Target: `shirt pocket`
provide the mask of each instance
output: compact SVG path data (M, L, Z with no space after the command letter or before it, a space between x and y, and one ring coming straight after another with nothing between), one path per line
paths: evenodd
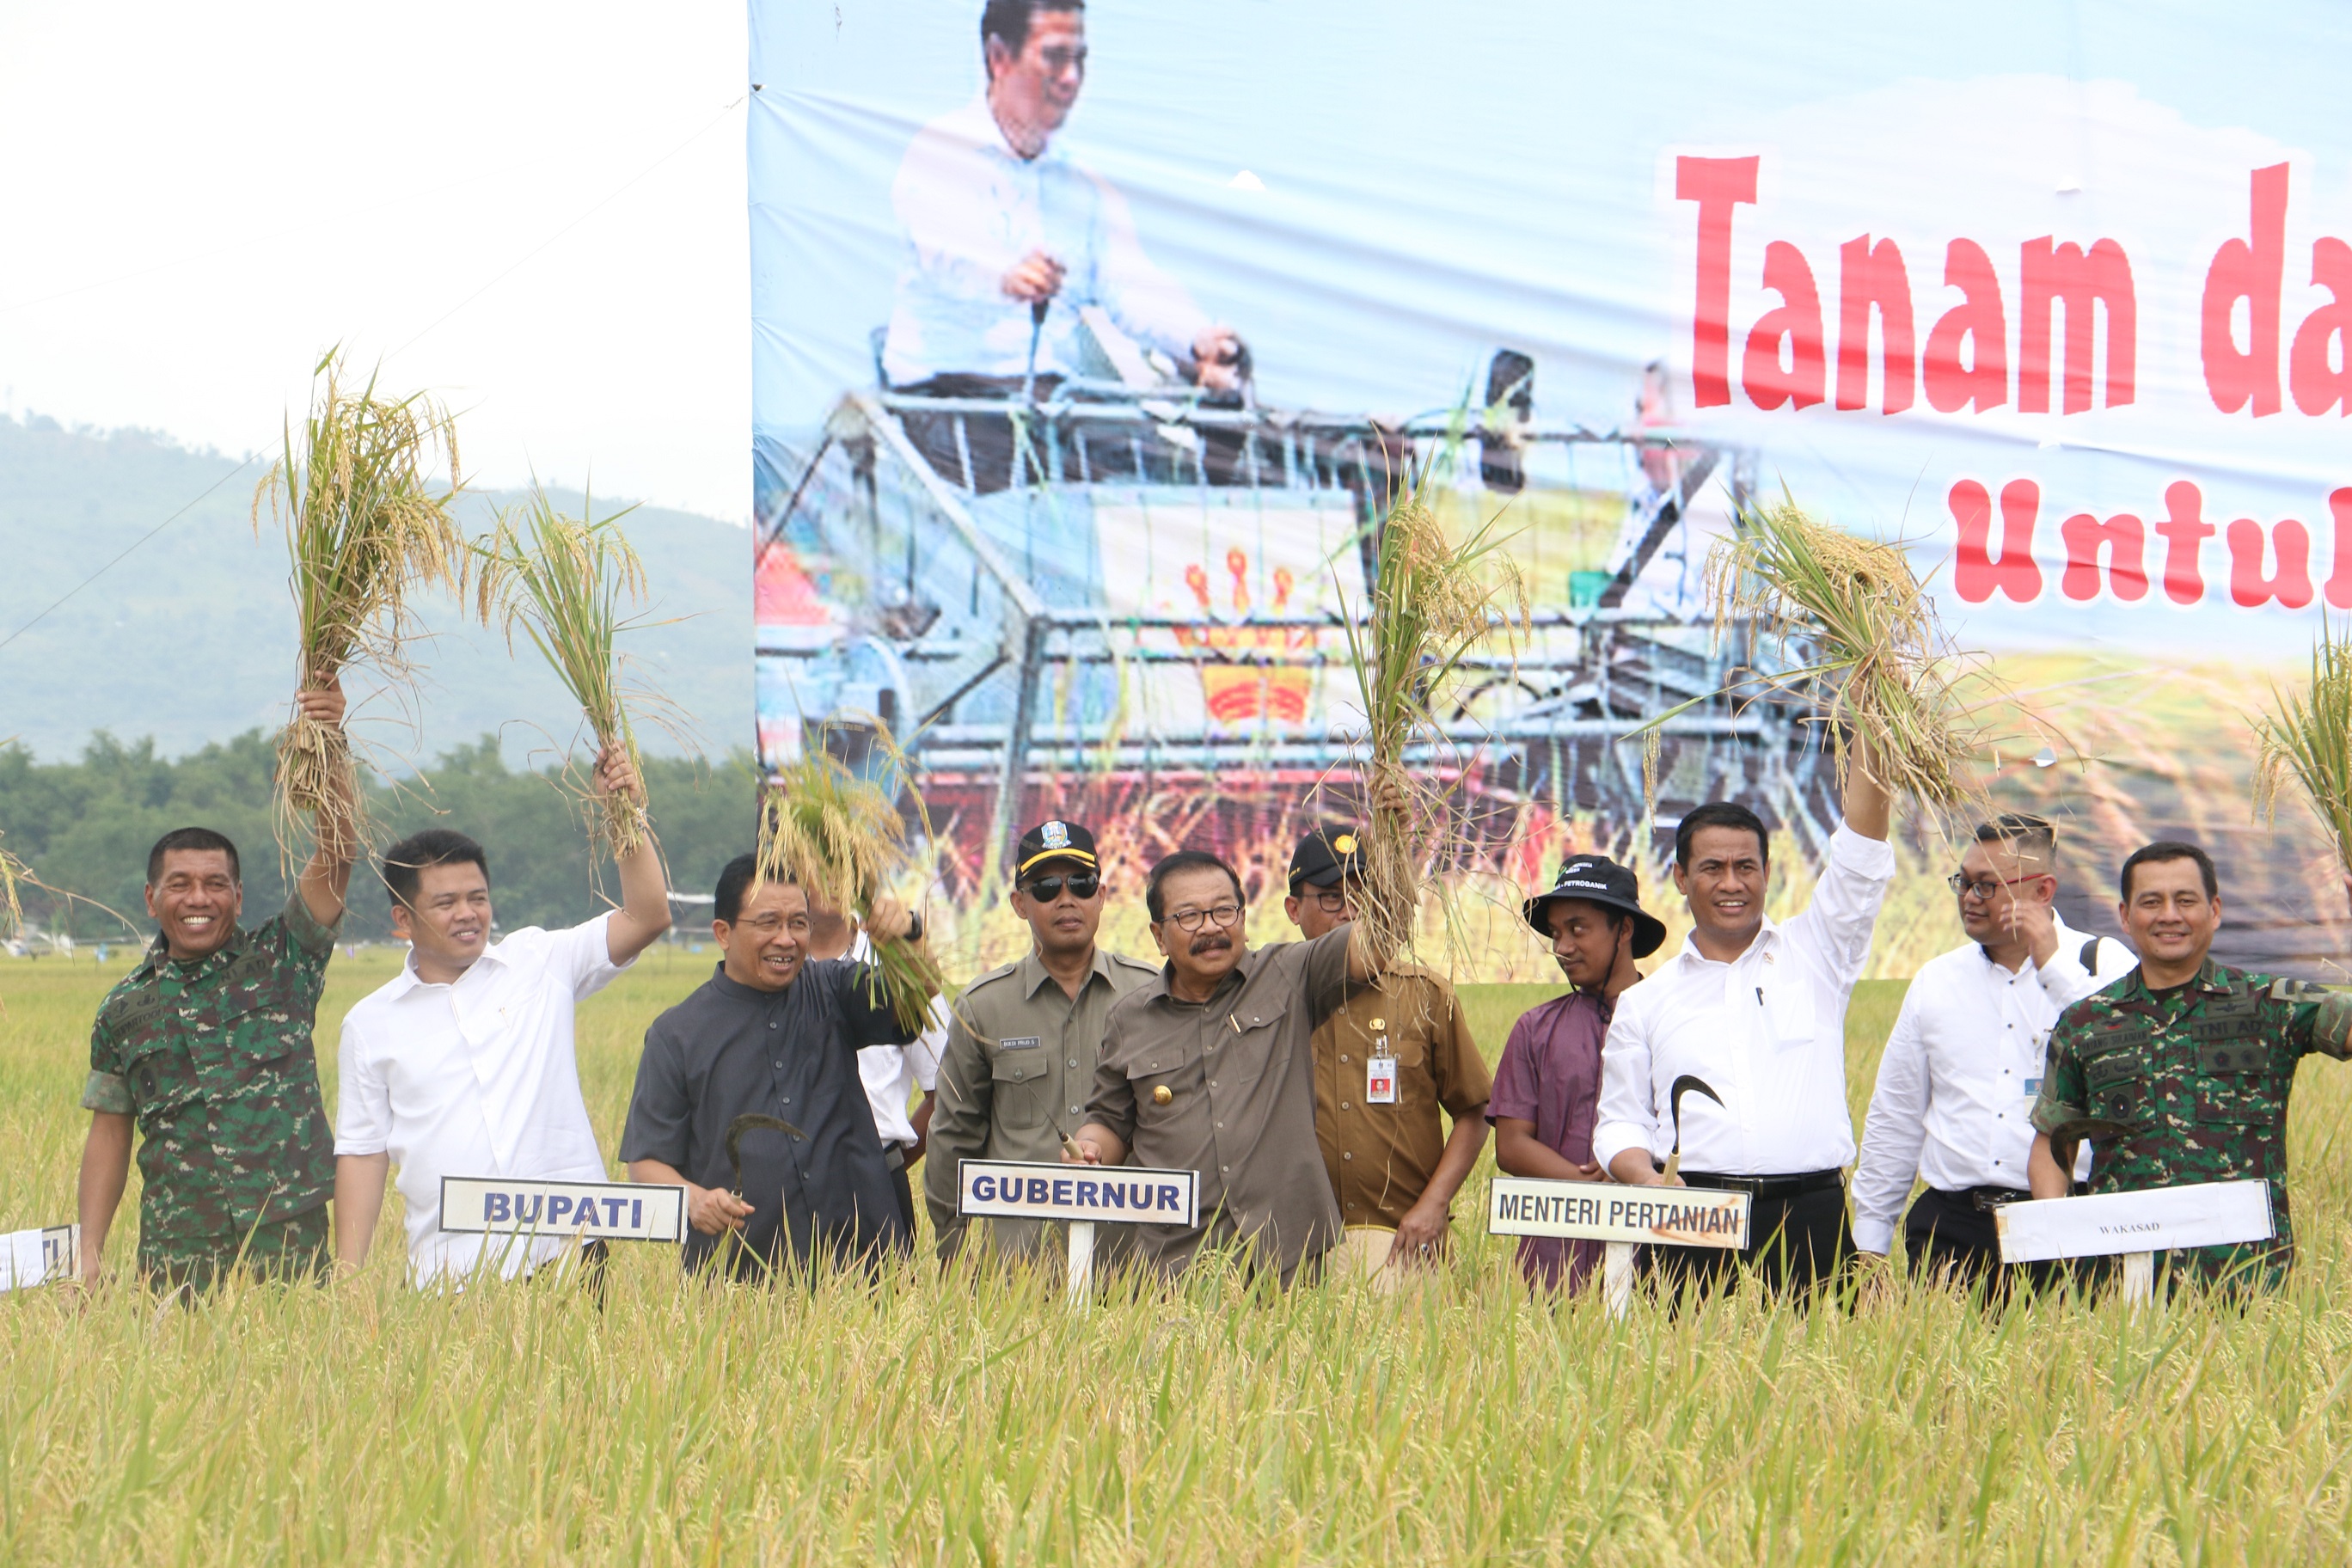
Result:
M1125 1069L1139 1122L1167 1119L1182 1112L1205 1079L1197 1045L1190 1042L1155 1046L1136 1055ZM1155 1091L1165 1088L1171 1098L1165 1105L1155 1098Z
M1783 983L1763 987L1767 1033L1777 1049L1786 1050L1811 1044L1815 1037L1818 1012L1812 986L1804 983Z
M157 1038L127 1047L121 1074L130 1090L142 1129L166 1126L188 1105L199 1098L201 1088L190 1053L172 1048L168 1039Z
M2196 1121L2199 1124L2243 1128L2268 1126L2282 1120L2283 1104L2273 1087L2267 1046L2258 1040L2199 1045Z
M2148 1114L2150 1064L2142 1051L2132 1047L2084 1058L2082 1068L2087 1103L2085 1110L2094 1118L2127 1123L2143 1122Z
M1049 1116L1050 1073L1042 1049L1032 1049L997 1053L991 1063L992 1119L996 1124L1012 1131L1032 1131L1044 1127Z

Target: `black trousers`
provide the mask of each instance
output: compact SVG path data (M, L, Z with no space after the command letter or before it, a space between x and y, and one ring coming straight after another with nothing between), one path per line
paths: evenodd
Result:
M1644 1271L1662 1291L1678 1295L1686 1289L1702 1296L1736 1288L1742 1264L1754 1271L1771 1293L1807 1296L1839 1280L1855 1254L1843 1184L1790 1195L1755 1198L1750 1207L1750 1246L1743 1250L1654 1246L1644 1249ZM1706 1176L1693 1175L1687 1179L1692 1186L1714 1185Z
M908 1172L902 1163L894 1165L889 1173L898 1208L906 1228L910 1246L915 1234L916 1221L915 1205Z
M2019 1286L2038 1293L2072 1280L2080 1289L2100 1274L2095 1259L2057 1260L2015 1265L2001 1264L1994 1211L1979 1208L1971 1194L1930 1188L1925 1189L1906 1215L1904 1226L1909 1266L1913 1271L1972 1290L1981 1288L1991 1300L2004 1300Z

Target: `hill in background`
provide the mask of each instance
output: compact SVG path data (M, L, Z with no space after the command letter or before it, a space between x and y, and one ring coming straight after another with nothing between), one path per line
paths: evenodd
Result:
M176 511L181 514L95 582L0 650L0 742L13 737L43 760L75 757L100 731L131 741L152 736L166 758L282 721L295 677L295 631L282 536L266 521L257 536L250 520L253 492L272 454L250 460L186 448L152 431L71 429L37 416L0 419L0 632L4 638ZM649 626L624 640L644 674L690 719L699 748L720 758L749 741L752 721L750 540L743 527L688 512L643 507L622 524L647 567ZM352 681L357 735L381 766L424 761L495 732L510 764L543 763L574 735L577 713L531 647L510 658L501 636L467 624L446 598L424 611L435 638L415 650L423 676L415 726L387 700L361 700L365 678ZM463 526L477 532L514 492L482 491L464 502ZM650 752L678 752L677 742L651 730L641 738ZM558 501L576 515L583 498L558 490ZM624 503L597 497L599 516Z

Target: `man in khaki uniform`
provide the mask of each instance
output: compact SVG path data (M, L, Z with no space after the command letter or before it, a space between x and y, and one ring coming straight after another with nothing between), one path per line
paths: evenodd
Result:
M1241 879L1227 863L1205 852L1180 851L1153 867L1145 899L1166 968L1150 984L1119 999L1110 1010L1085 1125L1066 1158L1079 1163L1195 1170L1200 1174L1198 1226L1135 1225L1138 1254L1164 1275L1184 1269L1204 1245L1250 1252L1252 1266L1276 1268L1286 1286L1340 1240L1340 1215L1315 1136L1312 1034L1381 964L1363 926L1343 925L1313 941L1248 949Z
M1348 1233L1345 1247L1349 1268L1370 1273L1429 1263L1443 1252L1450 1237L1450 1203L1468 1175L1486 1141L1490 1078L1456 996L1444 980L1416 965L1398 963L1334 1011L1314 1033L1315 1120L1319 1147ZM1299 841L1290 863L1286 912L1306 938L1314 939L1351 923L1362 868L1358 838L1349 831L1318 828Z
M1104 899L1094 837L1080 825L1053 821L1031 829L1017 844L1012 906L1034 931L1031 953L975 978L952 1005L930 1127L925 1189L942 1260L954 1257L964 1242L965 1222L958 1214L959 1166L966 1159L1054 1163L1063 1154L1063 1135L1079 1126L1094 1079L1106 1019L1114 1001L1156 978L1153 966L1096 947ZM999 1253L1026 1257L1036 1253L1049 1227L1058 1237L1064 1227L1037 1221L998 1218L986 1223ZM1097 1232L1097 1261L1109 1263L1124 1249L1125 1226L1105 1226Z

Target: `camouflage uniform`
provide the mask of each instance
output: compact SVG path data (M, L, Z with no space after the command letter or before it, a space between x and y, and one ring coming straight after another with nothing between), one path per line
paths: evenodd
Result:
M91 1071L80 1103L89 1110L134 1116L142 1135L139 1160L143 1183L137 1267L150 1279L205 1286L239 1260L265 1274L306 1273L323 1262L334 1170L333 1140L323 1109L311 1033L334 933L313 918L298 892L282 913L250 931L238 928L220 950L191 963L173 961L161 936L137 968L113 989L100 1009L91 1041Z
M2352 1055L2352 998L2305 983L2232 971L2208 960L2194 981L2165 994L2151 993L2139 968L2065 1010L2053 1029L2032 1124L2061 1141L2087 1136L2095 1149L2093 1192L2131 1191L2258 1177L2270 1182L2277 1237L2267 1247L2213 1247L2174 1252L2168 1261L2210 1281L2237 1270L2244 1282L2273 1286L2283 1282L2294 1252L2285 1183L2287 1106L2299 1060L2315 1050L2340 1059Z

